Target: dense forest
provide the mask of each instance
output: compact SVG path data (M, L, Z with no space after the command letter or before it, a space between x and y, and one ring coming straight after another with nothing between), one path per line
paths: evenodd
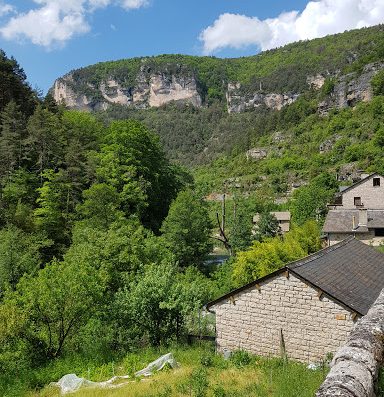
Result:
M116 108L97 114L70 111L55 103L49 94L43 99L31 89L18 62L2 52L0 59L1 84L0 125L0 395L19 396L57 380L73 367L86 369L90 362L103 363L118 359L135 350L184 342L188 333L212 332L208 317L201 319L200 312L205 303L234 288L277 269L286 263L316 251L321 247L320 230L328 202L337 190L339 182L335 177L347 163L352 170L384 172L382 153L384 145L384 74L380 71L372 80L373 100L350 108L330 111L326 116L318 114L318 101L332 89L328 82L320 92L307 91L295 103L278 111L259 109L241 114L228 114L222 104L222 92L211 93L209 106L200 109L172 104L159 109L139 110ZM289 45L283 59L280 51L270 51L268 61L264 66L265 55L225 62L239 80L252 84L250 76L287 76L287 68L294 72L300 59L311 67L358 70L367 62L381 60L382 26L323 39L324 50L318 50L319 40ZM221 62L212 57L198 63L194 57L183 57L199 67L202 81L215 88L210 79L221 74L212 66ZM268 212L273 209L290 209L294 222L290 232L281 237L276 221ZM226 229L219 231L221 203L203 199L213 193L227 193ZM225 264L218 266L207 260L214 247L232 256ZM205 166L202 154L208 141L217 143L214 161ZM262 160L247 159L244 152L251 147L263 147L267 154ZM100 79L105 70L96 65L81 71ZM252 217L257 211L262 215L253 234ZM351 52L357 54L352 63L347 60ZM330 60L329 51L340 55ZM121 60L122 74L128 65ZM276 67L270 67L274 56Z

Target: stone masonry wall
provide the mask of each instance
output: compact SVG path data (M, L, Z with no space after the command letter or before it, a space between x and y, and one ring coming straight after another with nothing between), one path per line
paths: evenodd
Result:
M335 352L346 340L348 335L354 324L352 313L323 295L319 298L319 292L290 274L288 279L283 273L260 283L259 289L255 286L212 306L211 310L216 313L217 346L219 351L244 349L258 355L271 356L278 356L280 352L281 329L283 335L286 351L288 358L295 359L304 362L316 362L321 360L330 352Z
M338 351L334 357L331 370L315 397L330 397L334 396L345 397L372 397L376 395L375 387L378 376L378 372L384 361L384 289L381 293L366 315L359 320L350 335L345 345Z
M379 245L384 243L384 237L375 237L375 235L374 230L370 229L367 233L355 233L355 238L356 238L364 243L368 245L379 246ZM354 234L352 230L348 233L329 233L328 236L328 240L330 245L334 245L343 240Z
M362 183L349 191L345 192L342 196L342 209L355 209L354 201L354 197L361 197L362 204L364 204L364 208L373 209L384 209L384 178L379 176L380 180L380 186L373 186L373 178L369 178L366 182Z

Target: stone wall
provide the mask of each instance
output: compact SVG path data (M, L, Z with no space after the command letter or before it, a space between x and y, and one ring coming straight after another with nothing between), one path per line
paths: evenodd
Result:
M375 209L384 209L384 177L374 176L380 178L380 186L373 186L373 178L371 178L352 189L343 193L342 198L342 205L341 209L355 209L356 207L354 204L354 197L361 197L362 204L364 205L364 208Z
M333 396L346 397L371 397L375 396L375 385L377 380L378 372L384 361L384 289L367 314L356 325L350 335L346 343L336 354L333 360L331 370L323 384L317 393L315 397L329 397Z
M294 359L304 362L316 362L321 360L330 352L334 353L345 341L354 324L354 314L329 299L291 274L287 277L282 273L263 282L256 286L241 292L224 301L218 303L210 309L216 313L217 346L219 351L243 349L259 355L270 356L276 356L280 354L281 333L282 333L288 358Z
M350 232L346 233L328 233L328 240L330 245L332 245L336 244L352 235L354 235L356 239L357 239L368 245L377 246L378 246L384 243L384 237L376 237L373 229L371 229L366 233L356 233L354 234L352 230Z

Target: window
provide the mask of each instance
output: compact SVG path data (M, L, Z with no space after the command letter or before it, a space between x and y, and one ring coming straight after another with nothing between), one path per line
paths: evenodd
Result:
M362 205L361 201L361 197L354 197L354 205L356 206L360 206Z
M376 177L378 178L373 178L373 184L374 188L376 186L380 186L380 178Z
M375 230L375 236L384 237L384 228L378 228L376 229Z
M342 205L342 196L340 195L341 196L336 196L335 200L334 201L334 205Z

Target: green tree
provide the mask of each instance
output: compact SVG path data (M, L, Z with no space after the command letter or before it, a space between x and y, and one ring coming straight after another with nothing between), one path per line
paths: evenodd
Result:
M293 199L290 205L293 219L297 224L302 225L308 220L312 219L321 220L325 217L327 210L327 203L331 200L335 193L337 188L337 181L331 174L323 173L313 179L309 185L296 190L293 195Z
M384 95L384 71L382 70L381 69L371 80L371 84L373 91L374 95Z
M170 203L180 188L180 180L176 177L173 166L171 167L160 146L158 137L152 133L142 124L136 121L130 120L128 121L118 121L111 123L99 156L99 165L97 169L97 174L100 182L109 184L115 188L120 195L122 209L126 215L137 214L146 226L150 227L153 231L158 231L162 221L167 213Z
M8 58L3 50L0 50L0 112L4 109L9 102L14 101L21 107L24 114L29 115L32 113L37 103L37 97L35 92L31 89L26 80L26 76L23 70L13 57Z
M238 254L233 265L232 277L236 286L242 285L264 276L280 268L285 264L305 256L316 251L321 248L319 236L319 228L315 221L309 221L301 227L293 227L291 231L285 234L283 238L277 237L265 239L263 242L255 241L251 248Z
M56 169L63 164L63 150L64 146L63 129L58 115L52 113L45 109L39 105L36 109L34 113L29 119L27 125L27 130L28 134L24 142L24 154L30 166L30 168L38 173L41 179L41 185L43 182L43 174L44 170L49 168Z
M262 212L260 216L259 220L256 225L256 230L255 239L259 241L263 241L263 239L267 238L274 237L281 233L279 223L275 215L269 212Z
M26 122L25 117L21 111L19 106L13 101L10 101L5 107L0 116L1 123L0 130L0 177L9 177L12 172L22 166L23 156L23 141L26 135Z
M123 218L111 224L108 229L96 227L86 219L77 223L74 228L72 239L74 241L66 253L65 258L74 262L78 260L82 261L95 268L103 270L108 276L108 282L109 292L113 293L130 281L134 279L135 275L140 271L142 265L156 263L162 259L171 258L170 254L161 243L161 240L142 226L138 220L134 218L126 219Z
M42 186L37 189L39 195L36 201L38 206L34 211L34 220L37 230L43 232L50 239L55 242L54 246L50 247L46 254L46 260L50 260L54 256L61 256L65 250L69 245L70 241L71 227L74 219L75 205L73 198L73 188L70 182L67 181L61 171L56 173L52 170L46 170L42 176L45 180Z
M22 168L13 172L4 182L2 189L2 194L0 200L1 207L0 216L4 224L13 224L25 231L33 231L34 227L33 222L33 209L36 199L36 189L38 185L38 180L36 176Z
M175 257L181 267L193 264L197 265L201 265L203 260L213 247L211 235L212 226L207 209L206 203L201 199L197 198L195 194L192 190L188 189L179 193L177 197L170 207L168 215L164 221L161 229L165 242Z
M21 312L25 322L21 328L19 337L31 346L32 353L35 359L50 359L60 356L67 341L85 324L95 311L103 297L105 287L103 274L83 262L58 262L54 261L38 272L36 277L25 276L20 281L15 292L7 294L0 311Z
M36 274L40 266L41 262L40 254L39 250L43 243L35 236L31 234L27 234L14 226L11 225L0 230L0 298L6 289L14 290L20 278L25 274Z
M111 224L119 219L123 218L124 216L123 212L119 210L121 202L120 196L114 187L103 183L101 184L94 184L88 189L83 192L84 202L77 207L77 211L82 217L88 221L86 222L94 227L99 227L107 230Z
M192 325L194 316L201 308L202 304L212 298L209 281L197 270L188 269L185 274L179 273L177 267L167 261L145 266L132 283L126 288L118 292L116 296L116 311L121 319L120 326L128 330L129 338L135 340L147 341L152 345L156 346L182 336L187 325Z

